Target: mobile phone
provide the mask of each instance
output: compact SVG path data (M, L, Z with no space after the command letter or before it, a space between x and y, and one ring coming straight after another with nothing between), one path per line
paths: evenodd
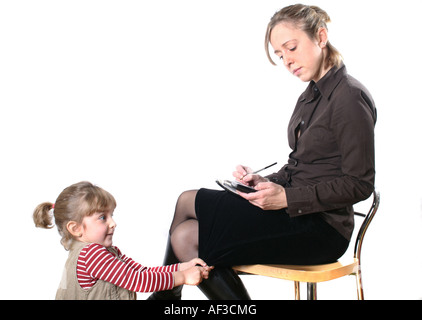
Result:
M233 187L237 190L246 193L250 193L258 191L252 187L249 186L241 183L237 181L232 181L231 183Z

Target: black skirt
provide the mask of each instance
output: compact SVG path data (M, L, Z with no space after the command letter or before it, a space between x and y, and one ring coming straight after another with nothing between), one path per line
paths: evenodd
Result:
M350 243L332 227L322 219L320 214L316 213L291 218L285 210L265 211L251 204L247 200L226 191L220 191L205 189L200 189L197 194L195 204L196 213L199 223L199 257L209 265L220 266L230 266L248 264L293 264L308 265L334 262L343 255Z

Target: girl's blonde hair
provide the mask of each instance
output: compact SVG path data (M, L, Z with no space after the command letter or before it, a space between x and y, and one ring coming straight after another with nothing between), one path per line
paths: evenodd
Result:
M33 213L33 219L36 227L51 229L54 225L54 221L62 238L61 243L67 251L74 239L72 235L67 228L67 222L74 221L80 224L85 216L89 216L97 212L102 212L108 210L114 210L116 206L115 198L108 192L97 186L89 182L84 181L72 185L64 189L58 197L55 203L45 202L37 206Z
M320 28L324 28L328 30L327 25L331 20L328 14L320 8L316 6L311 6L299 4L288 6L275 13L268 24L265 37L265 49L268 58L273 65L277 65L272 59L270 55L269 48L271 32L275 26L283 22L292 24L306 33L310 39L316 39ZM339 66L342 61L342 57L339 51L327 41L326 47L328 53L324 62L326 66Z

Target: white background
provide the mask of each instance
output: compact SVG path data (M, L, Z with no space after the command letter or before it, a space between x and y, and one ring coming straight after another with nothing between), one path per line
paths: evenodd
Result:
M35 228L32 219L33 208L43 201L53 201L66 186L86 179L110 191L119 202L114 215L118 226L113 242L125 253L144 265L155 266L162 263L168 230L178 195L184 190L202 187L218 188L213 181L217 178L230 178L235 165L241 163L256 169L277 161L282 165L288 158L286 127L297 98L307 85L289 74L282 66L274 67L266 60L264 49L264 36L267 23L276 10L293 3L287 1L230 0L200 1L196 0L126 1L61 0L41 1L1 0L0 5L0 177L2 254L0 259L1 299L54 299L67 253L60 244L57 229L47 230ZM363 281L367 299L421 299L421 236L422 218L420 130L420 52L417 46L420 41L419 0L390 1L360 0L353 1L315 0L302 3L319 5L329 13L333 22L329 26L331 42L342 52L349 72L367 86L376 101L378 112L376 135L377 187L381 193L380 209L369 230L363 246ZM253 299L293 299L293 284L286 281L250 276L242 276ZM354 276L319 285L319 299L356 299ZM194 287L185 287L184 299L204 299L203 295ZM235 135L241 128L247 135Z

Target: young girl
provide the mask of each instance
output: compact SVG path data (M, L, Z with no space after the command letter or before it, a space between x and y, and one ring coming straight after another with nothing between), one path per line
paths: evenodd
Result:
M61 282L55 299L136 299L136 292L151 292L171 289L182 284L195 285L199 284L203 278L208 278L208 274L211 269L203 260L196 258L184 263L148 268L134 261L125 255L116 247L111 244L116 225L113 219L113 212L116 206L116 202L113 196L103 189L88 182L81 182L70 186L62 191L55 203L45 202L37 206L33 214L36 227L53 228L53 216L59 233L62 237L61 242L65 249L70 251Z

